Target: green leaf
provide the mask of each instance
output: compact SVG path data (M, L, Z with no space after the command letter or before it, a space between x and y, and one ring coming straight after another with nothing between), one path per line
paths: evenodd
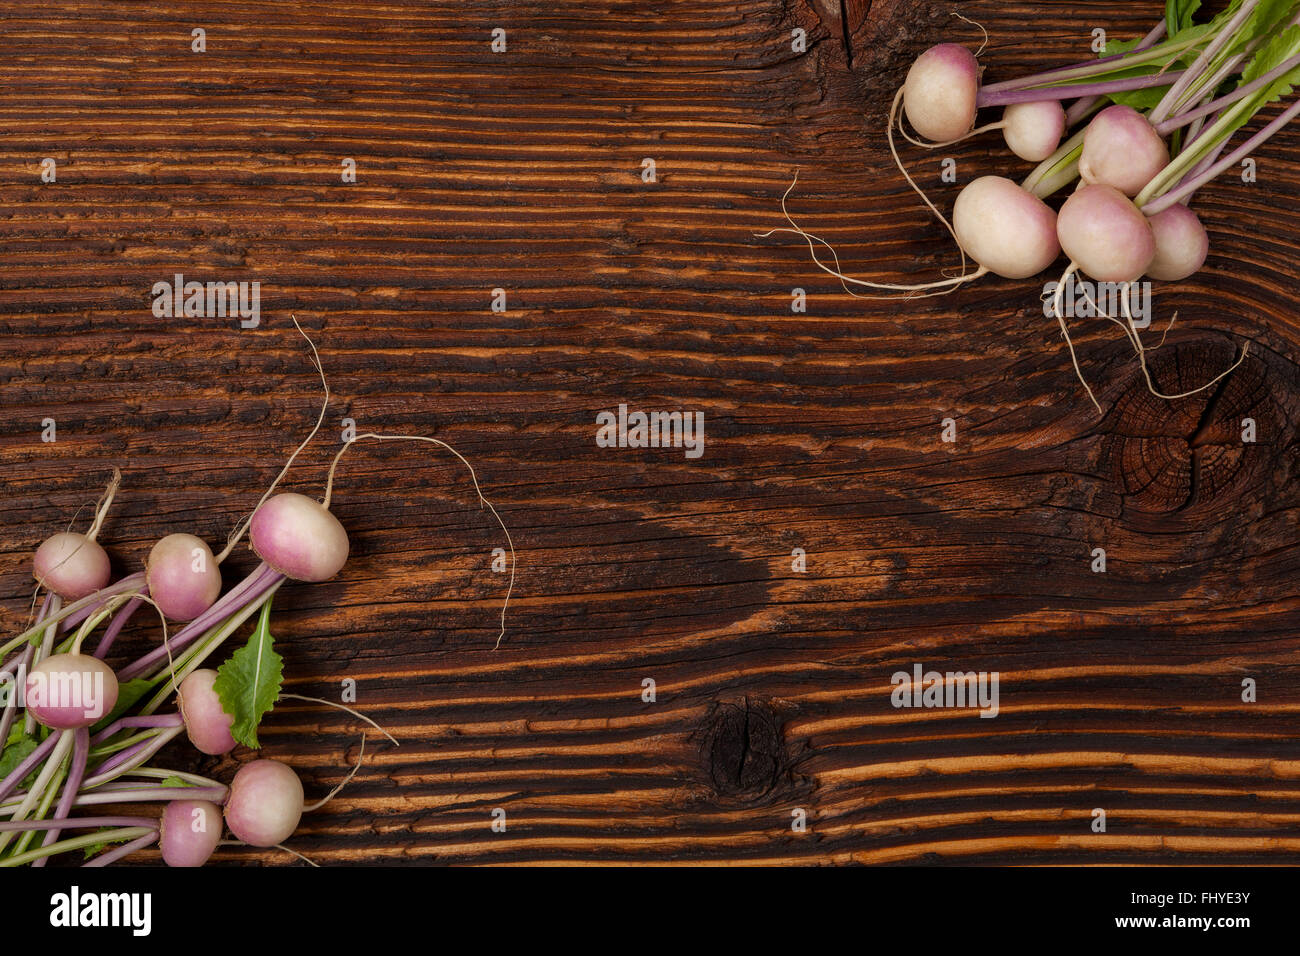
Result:
M157 785L160 787L166 787L185 788L194 786L177 776L173 775L166 778Z
M1248 84L1279 67L1287 60L1300 53L1300 26L1293 26L1279 33L1262 46L1242 73L1239 86ZM1284 74L1264 89L1268 91L1268 98L1265 103L1273 101L1291 93L1293 84L1300 79L1300 66Z
M1284 20L1289 19L1294 15L1295 0L1262 0L1249 17L1245 27L1244 35L1251 38L1269 34L1280 26Z
M137 678L119 684L118 698L114 706L107 715L94 724L91 729L92 733L106 728L112 723L124 715L147 693L155 686L153 681Z
M1169 86L1133 90L1108 94L1108 98L1115 103L1129 106L1140 111L1144 111L1152 109L1159 104L1168 91Z
M107 848L112 842L124 842L131 838L125 837L117 837L112 839L103 841L83 847L83 859L87 860ZM98 832L104 833L111 832L111 828L101 828Z
M235 740L251 748L258 749L257 730L263 715L271 710L278 698L282 682L283 660L273 649L273 640L269 632L269 617L271 602L269 598L263 604L257 625L246 646L234 652L229 660L219 667L214 685L224 711L233 718L231 733Z
M16 721L10 731L0 756L0 779L4 779L14 770L39 746L39 740L24 733L21 721ZM34 780L39 768L35 768L19 786L28 786Z

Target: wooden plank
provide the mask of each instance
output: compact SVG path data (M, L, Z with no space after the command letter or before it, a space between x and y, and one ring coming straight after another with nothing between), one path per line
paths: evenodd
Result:
M957 266L952 247L897 174L883 144L885 109L914 54L940 39L981 42L959 11L986 27L989 77L1085 58L1093 26L1132 37L1159 17L1160 3L699 2L328 4L184 2L160 8L68 2L0 8L0 592L6 631L26 618L31 549L93 503L115 464L126 478L104 536L120 572L135 570L159 535L185 529L218 543L250 508L317 415L320 384L288 316L295 312L318 345L334 396L324 435L291 471L288 487L318 495L346 416L366 428L439 435L466 455L515 536L520 571L505 640L494 650L504 579L489 568L501 536L457 462L422 446L373 446L345 459L335 509L352 534L354 557L336 582L283 589L274 624L293 692L332 697L345 677L359 682L358 705L403 741L367 749L367 766L290 844L320 862L1300 862L1300 604L1296 599L1296 314L1300 189L1291 131L1261 150L1256 184L1225 178L1197 201L1214 243L1203 274L1157 291L1157 325L1179 316L1152 368L1162 387L1193 386L1218 373L1248 341L1251 357L1217 390L1173 404L1149 397L1119 330L1102 321L1075 321L1073 339L1106 414L1096 417L1040 304L1041 281L988 281L946 297L883 302L851 298L786 235L762 239L797 168L791 212L835 245L847 270L905 282ZM282 705L263 730L266 753L291 760L315 795L337 784L357 757L358 727L344 715L296 702ZM193 280L260 281L262 324L155 318L150 289L180 271ZM619 407L704 412L706 454L597 448L595 415ZM914 666L1000 673L1000 714L893 708L890 677ZM954 148L960 182L1009 165L994 139ZM960 186L939 181L940 156L909 149L905 158L943 205ZM237 760L197 760L175 747L174 763L228 778ZM229 850L226 861L294 862L281 854ZM244 547L231 559L230 583L256 563ZM39 182L41 158L57 160L57 184ZM190 52L191 28L206 29L207 53ZM1245 677L1259 681L1258 703L1240 701ZM1093 808L1108 810L1108 832L1091 832ZM42 419L57 420L58 442L41 443ZM357 160L357 183L340 181L343 158ZM794 287L808 292L808 312L790 311ZM492 28L507 30L507 52L491 52ZM1239 440L1245 417L1258 423L1254 445ZM492 289L505 289L507 312L491 312ZM957 442L939 440L943 418L955 420Z

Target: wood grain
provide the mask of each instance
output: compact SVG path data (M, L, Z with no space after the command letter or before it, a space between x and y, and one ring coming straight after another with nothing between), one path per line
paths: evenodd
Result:
M1162 388L1195 387L1251 347L1246 362L1214 390L1176 403L1152 399L1117 328L1079 319L1071 333L1105 414L1096 416L1039 301L1043 281L987 281L945 297L886 302L851 298L788 235L763 238L798 167L790 211L835 246L850 273L923 281L955 266L953 248L895 171L883 143L885 109L914 54L943 38L979 45L968 15L987 27L986 75L999 77L1085 58L1093 26L1132 37L1160 17L1158 2L608 2L54 3L0 5L0 585L6 631L27 615L31 549L91 506L115 464L126 480L103 536L121 572L137 569L154 539L181 529L218 543L253 504L316 417L320 387L291 311L317 342L334 395L324 435L294 466L288 487L317 495L346 416L368 429L436 434L466 454L515 537L520 571L505 641L494 651L504 579L488 566L501 537L457 462L422 446L371 446L346 458L334 508L351 533L354 558L335 582L284 588L273 619L293 692L334 697L344 677L359 682L359 705L403 742L368 747L365 770L290 843L320 863L1300 863L1300 690L1296 446L1300 183L1291 131L1260 152L1258 183L1223 178L1197 200L1213 241L1204 272L1156 291L1157 326L1179 315L1152 368ZM358 755L355 721L317 706L286 701L263 727L266 753L292 761L313 795L336 785ZM154 318L149 290L178 271L195 280L260 280L263 324ZM596 448L595 415L618 406L705 413L706 454ZM1001 713L893 708L890 676L913 666L1001 673ZM1010 166L996 140L955 149L960 181ZM934 154L909 150L906 160L943 205L956 196ZM238 759L201 762L175 746L170 760L228 778ZM294 863L287 855L230 849L224 862ZM39 182L41 158L58 161L57 184ZM191 28L207 30L207 53L190 52ZM357 160L358 183L340 182L342 158ZM1242 418L1257 420L1257 443L1240 442ZM256 562L240 547L228 582ZM1241 702L1244 677L1258 681L1258 703ZM794 287L808 291L808 312L790 311ZM58 442L40 442L45 417L58 421ZM940 442L941 419L956 421L958 441ZM508 30L505 54L488 46L496 26ZM792 571L791 549L807 550L807 573ZM1095 807L1108 811L1107 833L1090 830ZM807 53L791 51L793 29L808 31Z

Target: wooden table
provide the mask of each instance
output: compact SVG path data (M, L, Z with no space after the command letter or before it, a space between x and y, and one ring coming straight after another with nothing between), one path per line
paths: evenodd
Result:
M943 38L978 46L981 20L990 78L1086 58L1095 26L1129 38L1155 23L1163 4L750 0L746 2L113 3L55 2L0 7L0 589L7 632L27 617L33 547L90 509L115 465L125 482L102 536L122 574L138 568L156 538L182 529L221 543L314 423L322 392L292 312L318 345L333 395L321 436L293 466L284 487L317 496L348 417L365 429L438 435L465 454L514 535L519 573L504 640L494 649L506 576L491 567L502 537L455 459L420 444L358 446L344 461L334 509L351 533L354 557L336 581L284 588L272 617L291 692L337 699L344 679L357 681L359 707L402 740L397 748L372 735L363 772L289 843L321 864L578 862L985 863L1300 863L1300 626L1296 417L1300 192L1291 131L1260 152L1256 183L1228 175L1197 199L1214 247L1200 276L1157 289L1155 329L1179 316L1151 367L1165 390L1199 385L1250 345L1249 358L1217 388L1175 403L1149 397L1121 331L1099 319L1073 321L1074 342L1104 414L1087 402L1036 280L982 282L943 297L875 302L849 297L788 234L763 238L798 167L790 212L834 246L853 275L926 282L957 266L954 248L895 171L884 145L885 110L914 55ZM359 723L338 711L286 700L263 725L264 753L291 761L314 796L338 784L358 755ZM248 330L229 317L156 318L151 288L178 273L194 281L260 281L261 325ZM706 451L597 447L595 416L619 408L704 413ZM999 673L1000 713L892 706L893 674L925 669ZM939 153L903 152L921 183L946 207L962 183L987 171L1023 174L994 135ZM227 779L247 753L205 761L174 745L170 761ZM295 863L282 853L227 849L223 862ZM230 584L257 562L243 545L229 561ZM157 629L141 616L135 645L157 642ZM956 159L957 184L942 182L943 159Z

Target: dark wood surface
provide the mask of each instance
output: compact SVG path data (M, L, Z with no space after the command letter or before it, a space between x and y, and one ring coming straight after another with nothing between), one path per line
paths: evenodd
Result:
M354 556L337 581L284 588L273 621L292 692L333 698L345 677L359 682L358 705L403 742L369 747L363 773L289 842L320 863L714 862L895 863L1300 862L1300 690L1296 446L1300 183L1291 131L1260 152L1258 183L1225 178L1197 200L1213 241L1203 273L1157 290L1157 327L1176 310L1179 320L1152 362L1163 387L1191 387L1218 373L1248 341L1251 357L1218 388L1178 403L1150 399L1119 329L1099 320L1074 322L1075 346L1106 412L1094 412L1038 299L1044 280L986 281L945 297L903 301L853 300L788 236L752 237L779 222L779 197L801 167L791 209L860 275L927 281L955 265L952 247L894 170L883 142L885 109L914 54L940 39L980 43L957 9L987 26L989 78L1086 58L1093 27L1132 37L1160 17L1161 3L738 2L127 3L0 4L0 620L9 633L26 619L33 547L92 506L114 465L126 476L103 538L121 573L136 569L158 536L183 529L218 543L257 499L316 416L320 385L288 317L294 311L318 344L335 396L324 435L294 467L286 487L318 495L345 416L364 428L437 434L467 455L516 538L520 573L505 640L494 650L504 578L488 566L501 537L456 461L419 445L360 448L346 459L334 509L351 533ZM357 756L358 725L335 711L287 701L264 724L265 753L291 761L315 795L337 784ZM193 279L261 281L263 326L152 316L150 287L178 271ZM707 452L597 449L594 416L619 405L705 412ZM1000 672L1001 714L892 708L890 676L919 662L929 668ZM909 149L906 159L944 206L973 175L1024 168L986 137L957 149L959 184L939 182L940 156ZM240 759L195 760L177 745L168 759L227 779ZM294 863L288 855L227 849L224 862ZM243 546L230 561L229 582L256 563ZM38 163L56 158L58 183L41 184ZM791 313L792 288L808 290L807 314ZM207 30L207 53L190 52L191 28ZM342 158L357 160L358 183L340 182ZM1257 420L1257 443L1240 442L1242 418ZM1258 680L1258 703L1241 702L1245 677ZM791 52L792 29L808 31L808 52ZM488 47L496 26L507 29L507 53ZM941 419L956 421L958 441L940 442ZM57 443L40 442L45 417L57 420ZM792 571L792 548L807 550L807 573ZM505 314L489 310L495 287L508 294ZM142 616L135 646L158 639Z

